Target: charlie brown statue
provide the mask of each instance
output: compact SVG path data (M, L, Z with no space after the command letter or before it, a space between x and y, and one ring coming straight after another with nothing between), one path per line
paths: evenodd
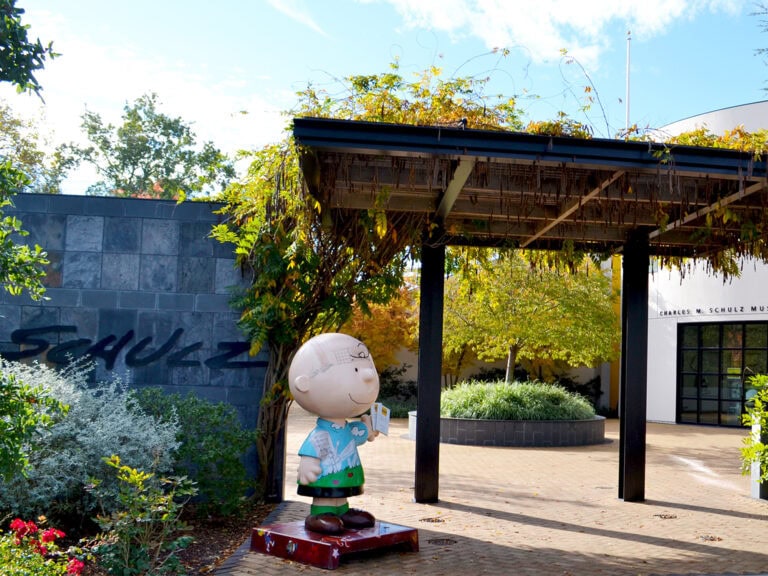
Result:
M373 430L370 415L364 414L376 399L379 391L379 379L370 353L362 342L348 335L337 333L326 333L311 338L296 352L289 369L289 386L295 400L302 408L319 416L316 425L299 450L298 494L313 497L310 514L304 522L307 530L328 534L338 534L348 529L368 528L375 524L374 516L365 511L349 507L347 497L363 494L364 474L356 446L374 439L379 433ZM347 419L362 415L360 421L347 422Z

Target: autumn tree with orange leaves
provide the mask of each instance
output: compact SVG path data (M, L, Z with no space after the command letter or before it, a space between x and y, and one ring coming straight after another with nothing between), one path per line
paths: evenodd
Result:
M340 332L348 334L364 342L371 354L379 373L388 368L398 366L400 362L397 357L397 352L404 349L413 350L417 349L418 326L417 306L413 287L403 286L388 304L373 304L365 311L358 307L354 308L351 316L341 327Z

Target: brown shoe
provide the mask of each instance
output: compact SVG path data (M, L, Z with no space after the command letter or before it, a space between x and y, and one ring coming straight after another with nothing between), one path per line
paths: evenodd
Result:
M345 528L350 529L358 529L371 527L375 525L375 519L373 515L363 510L350 508L347 512L342 515L341 519Z
M314 515L307 516L305 520L305 527L307 530L326 534L338 534L344 531L345 526L340 517L329 513Z

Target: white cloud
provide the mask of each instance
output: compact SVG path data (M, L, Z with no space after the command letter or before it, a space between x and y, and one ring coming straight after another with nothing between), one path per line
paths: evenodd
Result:
M610 43L608 38L623 40L627 30L631 30L635 38L643 39L664 33L678 19L690 19L703 11L736 13L744 7L741 0L538 0L534 2L526 0L405 0L380 0L393 5L408 27L440 30L456 37L476 37L482 40L488 48L521 48L529 54L533 62L538 63L558 58L561 49L566 49L586 65L596 66L600 54Z
M306 26L321 35L328 37L328 35L314 20L309 14L309 10L302 0L266 0L270 5L290 18Z
M36 96L19 95L8 85L0 86L0 95L22 116L33 118L45 116L39 127L43 133L53 132L51 139L54 144L71 141L84 143L84 137L80 129L81 116L86 109L100 114L105 122L118 123L124 106L145 93L157 92L162 112L191 124L199 142L211 140L220 150L231 154L240 149L255 149L280 138L286 120L279 114L294 97L291 92L279 93L257 92L256 87L245 84L253 79L237 69L223 69L212 72L192 67L186 63L167 60L157 53L150 55L119 44L97 44L73 32L74 28L61 16L27 9L28 22L32 22L35 34L42 39L55 38L54 49L63 55L46 63L46 67L37 76L43 87L44 107ZM85 183L93 183L92 176L80 174L69 179L82 182L69 183L67 191L75 192Z

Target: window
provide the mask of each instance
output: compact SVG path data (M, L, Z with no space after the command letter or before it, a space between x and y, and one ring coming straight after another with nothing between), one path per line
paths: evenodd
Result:
M760 322L742 323L694 324L678 324L678 350L677 423L705 424L737 427L741 426L741 415L744 411L744 401L752 394L743 380L753 373L768 373L768 323Z

